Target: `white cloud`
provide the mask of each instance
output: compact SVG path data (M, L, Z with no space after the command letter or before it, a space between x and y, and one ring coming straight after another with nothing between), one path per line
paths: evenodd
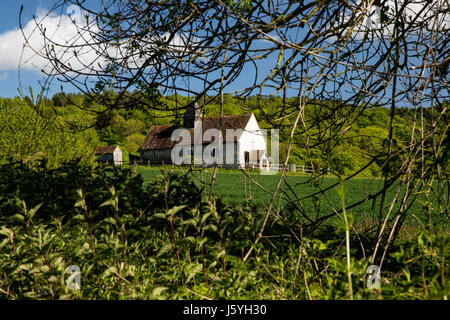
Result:
M19 37L21 37L19 30L13 30L0 35L0 70L9 70L16 69L19 65L19 61L20 57L21 49L23 42L18 41Z
M411 32L407 36L413 35L414 32L421 31L426 31L437 30L441 32L450 29L450 13L443 13L449 11L449 4L444 0L435 1L431 3L426 0L416 0L414 1L408 0L404 12L404 17L408 23L415 20L415 27L411 28ZM382 23L380 15L381 11L378 6L374 5L367 8L367 15L359 26L353 29L352 35L358 38L363 37L366 32L371 32L376 36L391 37L393 33L396 8L401 8L406 0L388 0L383 4L390 9L384 12L387 18L387 22ZM423 21L432 21L427 26L423 26ZM359 8L364 8L361 2ZM350 19L347 16L345 20Z
M7 79L8 77L8 72L3 72L5 73L0 74L0 81L3 81Z
M80 39L77 27L69 15L55 16L43 10L38 10L35 21L31 20L24 24L23 30L16 29L0 34L0 70L13 70L19 68L38 71L49 68L49 62L41 55L45 54L45 45L44 38L36 24L37 22L42 30L45 30L45 35L55 43L73 46L85 43L86 39ZM74 56L73 49L55 46L56 55L65 62L70 61L72 66L79 69L83 68L83 64L89 65L98 62L98 55L92 50L79 50L76 59ZM79 22L77 26L82 26ZM27 44L25 38L28 40ZM47 41L47 48L49 44Z
M71 6L67 8L67 15L57 16L44 10L38 10L36 20L31 20L24 24L23 30L17 29L0 34L0 71L14 70L18 68L40 72L44 70L49 73L52 67L45 57L47 48L52 48L52 42L56 57L64 63L70 63L71 70L85 71L88 67L91 74L93 69L99 69L105 66L106 54L115 60L120 64L129 68L140 68L146 60L145 55L140 57L140 52L131 49L129 41L125 41L119 48L104 44L102 48L96 44L91 35L98 31L98 27L91 22L89 26L85 26L86 20L76 6ZM196 39L189 39L185 36L176 34L166 46L168 58L173 57L189 59L190 54L194 53L196 45ZM152 49L158 37L149 35L148 39L143 39L143 45L141 49ZM45 29L45 36L52 41L45 41L41 31ZM159 41L167 39L168 34L159 37ZM84 30L80 37L79 29ZM122 56L122 61L116 60ZM25 46L25 37L28 41ZM77 55L73 54L76 49ZM38 23L40 29L36 27Z

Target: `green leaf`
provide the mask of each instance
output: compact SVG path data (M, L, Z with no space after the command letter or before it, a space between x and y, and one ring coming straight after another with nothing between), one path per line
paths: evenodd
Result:
M412 281L411 280L411 276L410 272L407 268L403 268L405 269L402 269L402 271L404 274L408 282Z
M16 221L20 222L24 221L24 216L20 214L16 214L12 216L11 219Z
M166 215L163 213L156 213L151 216L155 218L166 219Z
M73 217L75 220L84 221L86 220L84 215L83 214L80 214L76 215Z
M111 217L108 217L103 220L103 221L107 223L109 223L113 225L116 225L116 221L115 219Z
M202 270L202 265L199 263L193 263L188 265L187 265L185 269L185 273L187 276L186 283L190 281L196 274Z
M31 220L35 214L39 209L42 205L44 203L41 203L39 204L28 211L28 216Z
M109 189L110 193L114 196L116 193L116 191L114 186L111 186Z
M48 265L43 265L39 267L38 268L38 272L46 273L50 271L50 267L49 269Z
M424 247L424 246L426 243L427 239L425 234L422 230L422 233L421 231L417 238L417 241L420 247Z
M215 225L211 224L206 226L202 229L206 231L211 231L215 232L217 231L217 227Z
M164 254L173 249L173 247L172 243L168 243L164 245L159 251L157 255L157 257L159 257Z
M85 242L82 247L78 250L77 255L79 255L85 252L90 252L91 250L89 243Z
M201 249L208 240L208 238L207 237L203 238L199 243L198 246L198 250L202 250Z
M180 206L176 206L172 208L167 211L167 215L169 215L173 216L180 211L187 207L187 205L184 205Z
M393 253L392 256L394 258L398 261L396 262L402 263L405 258L405 252L403 248L404 247L400 247L400 251Z
M177 244L181 245L179 246L184 246L184 245L188 246L192 246L195 245L195 238L191 236L189 236L184 238L183 238L178 241Z
M220 257L225 256L226 252L225 250L222 250L218 252L216 256L217 259L222 258Z
M194 227L196 226L196 220L194 219L186 219L188 220L184 220L181 224L182 225L190 225Z
M26 292L25 291L24 296L31 299L36 299L38 296L38 294L34 292L30 291L31 292Z
M85 203L84 199L82 199L78 201L74 204L74 207L82 207L86 204Z
M9 238L13 236L14 234L12 230L11 230L6 227L2 227L0 230L0 235L3 235Z
M211 214L211 212L207 212L209 213L204 214L201 219L201 224L205 224L204 223Z
M109 199L111 200L108 200L104 202L100 205L100 207L107 206L115 206L115 202L114 199Z
M213 281L218 281L222 278L221 277L215 274L210 273L207 275L209 276L207 277Z
M317 239L315 239L314 242L314 248L320 250L320 251L325 250L327 249L327 245L321 241Z
M23 264L16 268L12 274L14 274L18 273L22 271L30 271L33 267L31 263L27 263L29 264Z
M7 245L10 241L8 238L3 239L0 243L0 249Z
M168 287L157 287L152 290L152 295L155 296L160 296L162 292L168 289Z

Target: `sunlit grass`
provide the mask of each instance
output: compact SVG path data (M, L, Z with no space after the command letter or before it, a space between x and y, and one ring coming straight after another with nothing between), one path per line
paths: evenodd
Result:
M282 185L283 199L278 198L276 208L282 208L289 200L297 203L301 202L306 214L311 217L330 214L341 209L340 200L336 190L339 180L331 175L315 181L307 174L289 174L285 178L286 183ZM249 177L237 170L219 170L214 187L214 195L223 199L228 205L237 206L244 204L248 200L254 202L259 208L263 209L267 207L280 175L262 175L256 172L248 171ZM367 197L382 189L383 181L376 178L368 178L356 177L345 183L346 189L345 200L346 206L363 201L362 203L347 211L353 216L356 224L367 224L367 221L375 221L380 211L380 199L366 201ZM408 211L408 217L405 222L408 225L426 224L428 219L424 209L422 196L420 194ZM212 169L191 171L198 184L204 182L205 194L209 194L209 185L212 175ZM156 167L152 168L139 167L138 171L143 177L146 184L154 181L156 176L161 174L161 168ZM394 196L395 187L391 187L387 193L385 204L385 210ZM336 184L336 186L314 197L310 196ZM330 219L330 223L337 223L341 220L338 216ZM447 219L437 217L442 224L448 224ZM398 201L394 206L394 211L399 208L400 204ZM183 171L188 172L185 168Z

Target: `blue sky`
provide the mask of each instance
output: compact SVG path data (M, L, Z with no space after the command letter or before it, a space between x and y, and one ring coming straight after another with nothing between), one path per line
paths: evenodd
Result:
M40 18L53 7L55 0L16 0L12 1L0 1L0 97L14 97L19 95L18 88L26 95L30 93L28 87L32 86L35 93L40 90L40 83L45 77L40 71L45 63L30 52L23 52L23 47L24 39L19 27L19 16L21 5L24 6L22 17L22 22L24 29L30 31L34 28L33 15ZM54 93L60 91L60 83L54 81L48 94L50 96ZM237 83L233 83L229 90L235 90L243 88ZM244 78L249 78L255 71L249 70L243 73ZM33 37L35 47L40 44L38 36ZM199 89L203 86L201 84L197 84L193 81L190 85L194 86L198 85ZM65 86L64 91L71 91L69 86ZM71 30L65 30L70 33Z
M47 14L60 0L15 0L11 1L0 1L0 97L14 97L19 95L19 88L24 95L29 95L29 88L32 87L35 94L40 91L41 87L40 83L46 78L41 71L45 66L46 61L38 57L30 50L23 51L24 38L20 29L19 19L20 9L23 4L22 24L27 34L32 34L30 38L31 47L36 48L41 48L42 42L42 38L35 29L35 23L33 20L33 16L37 17L38 21L42 21L45 17L45 26L47 30L54 30L59 35L56 39L60 41L66 37L71 37L73 34L73 27L65 12L67 20L60 26L61 11L56 10L53 14L53 19L48 19ZM47 93L48 97L61 90L61 84L53 81ZM65 84L64 91L69 92L75 91Z
M4 0L0 2L0 97L13 97L19 95L18 88L20 87L24 94L29 94L28 89L31 85L36 93L40 88L39 81L44 79L44 75L40 71L45 65L45 61L34 55L30 51L23 53L22 47L24 39L19 29L19 14L21 5L24 4L23 19L23 25L28 32L32 32L34 24L32 20L33 15L40 17L44 17L46 13L53 7L55 0L18 0L8 1ZM228 89L231 91L240 89L249 85L255 73L251 65L247 65L244 69L240 76L236 79ZM73 30L67 23L61 27L57 27L57 35L60 41L72 35ZM271 56L265 60L257 62L261 70L269 72L272 68L277 58L276 56ZM57 16L52 19L46 19L46 26L49 30L61 22ZM60 91L60 84L54 81L48 94L50 96L56 92ZM34 37L30 37L33 47L38 47L41 43L36 33ZM196 83L193 80L189 85L201 87L201 83ZM73 91L70 87L64 86L65 91ZM290 96L296 94L296 92L290 92ZM89 1L90 4L99 2L95 1ZM264 41L258 45L265 46ZM262 75L258 74L260 80ZM340 93L345 95L345 91ZM19 72L19 63L21 63Z
M40 9L50 9L54 0L16 0L12 1L0 1L0 36L8 32L14 32L17 43L24 42L18 31L19 29L19 14L21 5L24 5L23 17L26 22L31 20L33 15L37 13ZM13 97L18 95L19 82L18 75L18 64L14 68L15 60L11 61L11 57L5 54L5 51L15 55L17 55L17 49L13 52L7 48L13 45L10 41L1 43L0 46L4 46L5 50L1 50L0 61L0 97ZM26 88L31 85L32 86L38 88L38 80L42 78L42 75L38 72L32 70L30 71L23 71L21 74L22 85ZM17 44L13 46L17 48Z
M23 47L24 39L19 27L19 15L21 5L24 5L22 24L25 29L30 32L34 29L33 15L39 18L44 17L47 12L53 7L55 0L18 0L13 1L0 1L0 97L13 97L19 95L18 88L20 88L25 95L29 94L29 87L32 86L34 92L39 92L41 85L38 83L46 78L40 71L45 65L45 61L37 57L30 51L23 52ZM238 80L234 82L230 87L230 91L238 90L242 88L240 81L244 81L252 78L253 70L244 70L244 71ZM50 92L46 93L50 96L55 93L60 91L60 83L53 81ZM64 30L64 26L58 30L64 40L64 35L70 37L70 26ZM36 32L32 38L32 47L39 47L41 44ZM191 81L190 86L197 86L199 90L203 87L202 84ZM53 24L46 19L46 27ZM70 87L64 86L65 91L71 91ZM272 60L277 61L275 56ZM53 26L57 24L54 20Z

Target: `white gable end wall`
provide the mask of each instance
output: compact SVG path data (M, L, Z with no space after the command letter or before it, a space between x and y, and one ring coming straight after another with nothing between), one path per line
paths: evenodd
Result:
M120 149L121 148L116 147L113 153L113 158L115 166L116 165L121 165L122 163L122 153Z
M244 165L245 163L245 151L249 152L253 150L262 150L266 151L266 142L259 126L253 113L252 114L246 126L245 127L243 132L239 139L239 164Z

